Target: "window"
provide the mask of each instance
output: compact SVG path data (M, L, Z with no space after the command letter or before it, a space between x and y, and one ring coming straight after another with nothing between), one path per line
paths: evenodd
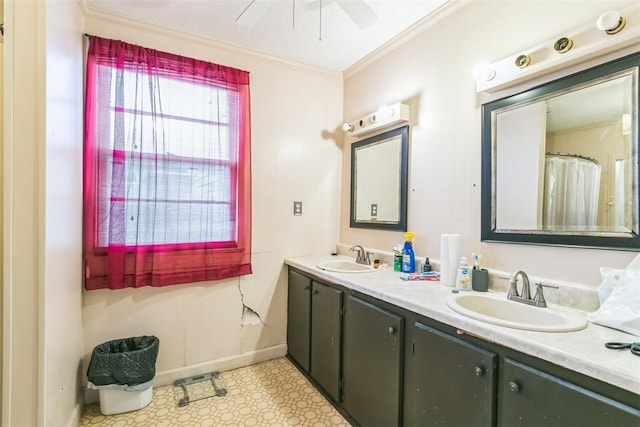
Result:
M227 278L250 273L250 166L249 75L244 71L131 45L124 42L91 37L87 63L87 88L85 112L84 226L85 236L85 285L87 289L159 286Z

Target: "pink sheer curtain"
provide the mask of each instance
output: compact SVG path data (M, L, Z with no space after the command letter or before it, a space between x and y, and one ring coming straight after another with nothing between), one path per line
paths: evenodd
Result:
M86 290L171 285L229 278L251 273L251 195L249 73L244 71L112 40L92 36L87 56L84 153L84 239L85 285Z

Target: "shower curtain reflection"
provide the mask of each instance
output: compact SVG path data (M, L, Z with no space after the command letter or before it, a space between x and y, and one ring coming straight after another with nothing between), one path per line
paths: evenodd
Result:
M543 218L544 229L567 230L592 230L597 228L597 210L600 184L601 168L596 162L579 158L552 156L547 156L545 162L545 174Z

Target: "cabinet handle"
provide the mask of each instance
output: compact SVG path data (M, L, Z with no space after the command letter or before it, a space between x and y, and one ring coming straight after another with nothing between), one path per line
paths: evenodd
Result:
M484 369L481 367L478 366L474 367L474 372L476 376L480 377L484 375Z
M509 384L509 388L511 392L517 393L520 391L520 387L517 382L513 381L510 381Z
M395 332L395 328L391 326L389 326L388 330L389 334L394 334Z
M310 288L310 286L305 286L304 290L309 290Z
M312 293L315 295L319 294L319 290L314 290Z

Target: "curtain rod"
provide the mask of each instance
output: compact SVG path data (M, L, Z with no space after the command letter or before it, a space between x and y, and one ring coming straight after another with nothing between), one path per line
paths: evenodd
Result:
M555 152L557 153L550 152L546 152L545 155L552 156L571 157L585 160L590 161L596 164L599 164L598 160L587 156L585 156L578 154L565 153Z

